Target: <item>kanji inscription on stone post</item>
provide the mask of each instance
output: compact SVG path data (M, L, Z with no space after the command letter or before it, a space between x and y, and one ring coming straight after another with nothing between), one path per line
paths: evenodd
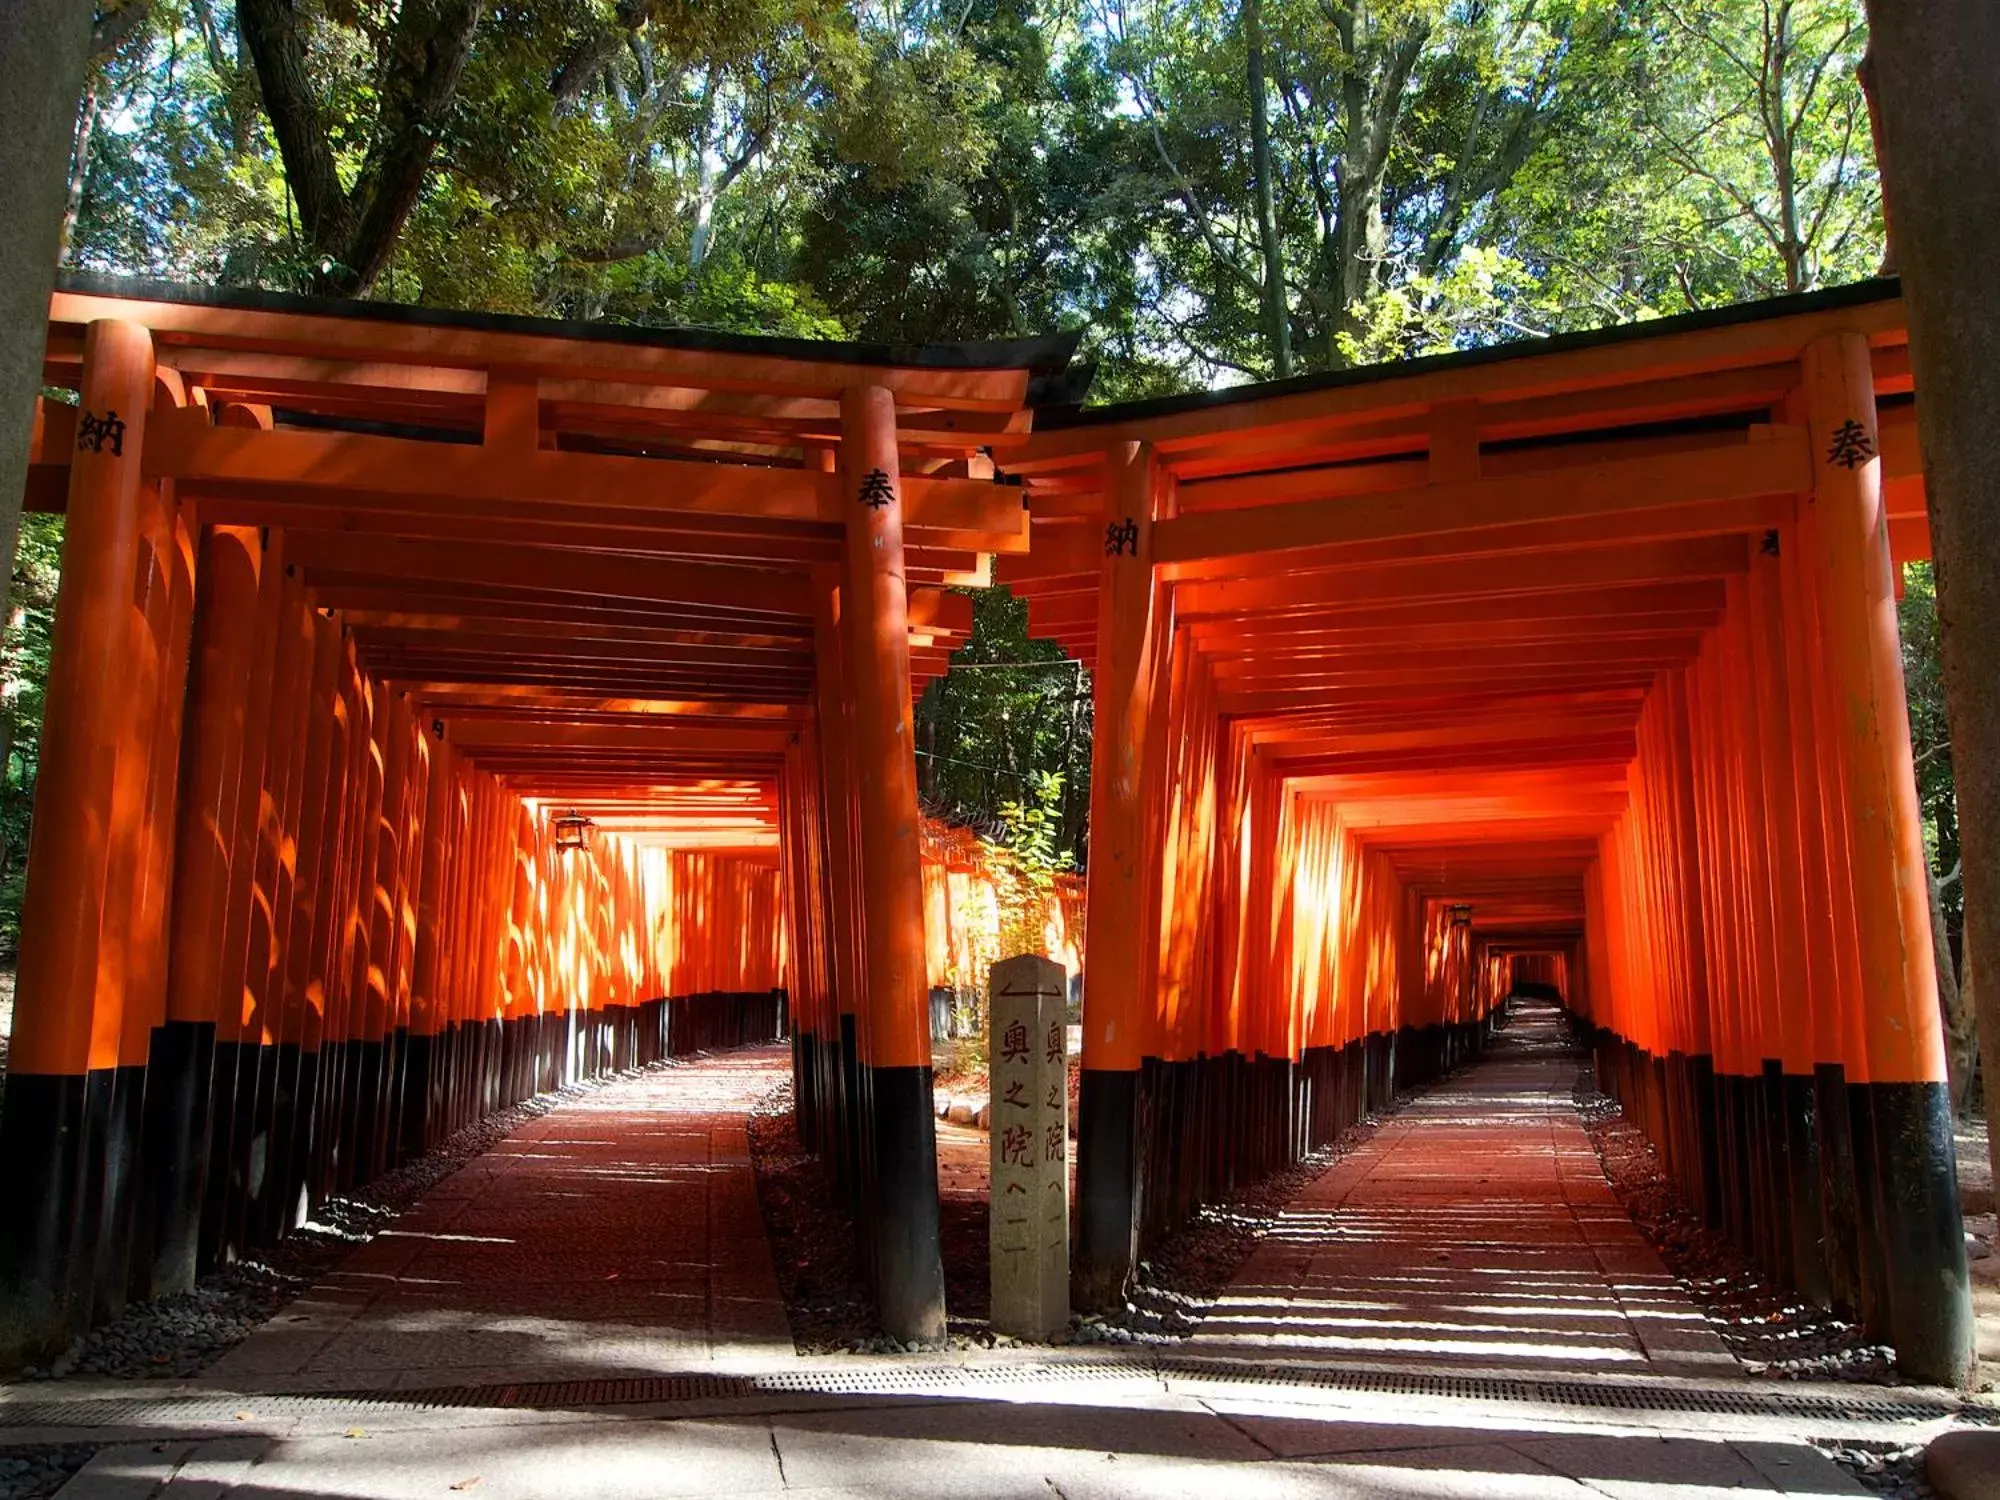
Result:
M1004 960L991 968L989 1039L991 1162L990 1192L991 1310L996 1333L1041 1339L1066 1327L1069 1316L1068 1177L1066 979L1064 968L1046 957L1027 955Z

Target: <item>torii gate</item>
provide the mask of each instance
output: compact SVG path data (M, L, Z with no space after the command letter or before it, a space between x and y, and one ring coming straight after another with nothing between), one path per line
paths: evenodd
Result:
M1556 988L1600 1039L1600 1068L1703 1210L1802 1292L1852 1310L1926 1379L1965 1380L1973 1351L1920 824L1902 683L1892 562L1929 555L1906 337L1894 283L1876 283L1708 314L1180 398L1045 415L1008 467L1024 478L1035 520L1031 553L1000 560L997 577L1029 600L1030 628L1092 664L1096 691L1076 1286L1086 1306L1120 1298L1141 1242L1239 1181L1298 1157L1406 1082L1464 1055L1516 975Z
M556 869L524 796L647 830L777 828L802 1115L857 1186L886 1328L907 1339L941 1326L908 694L964 623L921 587L999 575L1030 598L1031 622L1094 664L1097 692L1078 1261L1086 1301L1121 1290L1141 1235L1326 1138L1396 1087L1465 1055L1512 978L1552 985L1599 1037L1600 1067L1703 1208L1805 1291L1856 1309L1917 1374L1962 1379L1970 1332L1889 563L1927 551L1904 339L1893 287L1872 286L1631 329L1182 400L1026 417L1067 349L839 350L265 300L77 288L58 296L52 382L80 387L80 409L45 407L34 494L66 498L70 528L4 1156L23 1215L3 1248L10 1339L50 1339L122 1289L132 1068L178 1080L209 1021L258 1030L227 1045L336 1049L338 1143L390 1140L389 1102L428 1118L423 1036L487 1105L549 1076L532 1044L486 1043L503 955L557 946L530 872ZM602 940L652 916L640 878L603 870L558 892ZM166 1213L139 1238L156 1273L189 1238L185 1149L149 1195ZM176 642L192 630L197 681L179 734ZM229 950L203 1001L175 998L210 946ZM627 1033L619 1002L584 1002L587 1035ZM240 724L204 681L252 685ZM620 994L648 1005L673 991L649 973ZM693 904L720 909L713 873Z
M53 303L46 377L77 400L41 402L28 504L67 515L0 1160L0 1356L59 1345L125 1300L188 1286L197 1264L282 1232L317 1195L368 1177L465 1119L561 1079L655 1054L680 1031L770 1026L768 1007L705 1021L673 998L711 989L788 988L802 1121L846 1162L886 1327L906 1340L943 1333L911 701L971 627L967 601L944 586L986 582L994 554L1028 546L1022 494L993 470L1069 358L1073 340L907 348L597 326L109 281L68 280ZM566 856L554 820L572 813L617 837Z

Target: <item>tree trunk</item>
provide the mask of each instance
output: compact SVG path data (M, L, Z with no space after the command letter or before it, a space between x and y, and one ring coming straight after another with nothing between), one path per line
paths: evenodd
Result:
M2000 281L1992 275L1992 242L2000 211L2000 9L1990 0L1869 0L1872 72L1880 103L1885 174L1906 298L1934 554L1942 666L1956 777L1965 918L1965 970L1973 979L1988 1080L1986 1099L1990 1142L2000 1146L2000 1088L1993 1087L1995 1050L2000 1047L2000 962L1987 946L2000 939L2000 661L2000 469L1991 456L1993 414L2000 409Z
M1266 92L1261 0L1243 0L1242 18L1245 37L1253 167L1262 268L1262 317L1268 351L1274 375L1283 379L1293 373L1288 304L1276 211Z
M1944 889L1953 877L1941 878L1926 871L1935 965L1937 974L1941 1019L1946 1041L1946 1057L1951 1100L1955 1115L1964 1111L1968 1103L1978 1044L1978 1027L1957 977L1946 929L1942 897Z
M6 206L0 214L0 614L11 579L36 396L40 388L50 300L56 270L72 138L91 39L91 7L74 0L11 0L0 8L0 203Z
M97 87L93 82L86 90L78 118L58 247L58 264L65 258L73 241L87 180L91 148L95 130L100 114L100 101Z
M343 188L337 155L315 82L305 31L291 0L238 0L239 31L255 66L260 91L317 268L315 289L347 296L365 296L387 266L408 215L415 206L441 140L472 45L481 9L480 0L405 0L390 36L381 74L375 81L376 117L367 154L351 189Z

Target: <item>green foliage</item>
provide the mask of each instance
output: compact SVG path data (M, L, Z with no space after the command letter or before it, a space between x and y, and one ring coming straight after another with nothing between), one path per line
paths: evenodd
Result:
M1934 570L1928 561L1904 566L1904 596L1897 605L1911 737L1926 844L1935 876L1943 883L1940 896L1947 934L1955 952L1963 936L1963 893L1959 879L1959 838L1952 758L1942 677Z
M62 540L62 517L30 513L23 516L9 596L9 616L0 643L0 953L12 954L18 942L20 907L26 869L46 681L51 646Z
M1264 280L1241 7L1232 0L965 0L960 4L769 0L715 8L641 0L523 0L482 12L446 124L374 293L399 300L619 320L921 341L1080 330L1101 398L1154 394L1272 371L1258 292ZM1298 368L1327 368L1808 288L1868 274L1880 258L1880 207L1856 66L1862 43L1859 0L1264 0L1262 32L1278 269ZM94 125L69 254L80 265L282 287L314 287L329 273L299 216L231 0L158 0L98 69L85 113ZM347 189L394 120L397 4L300 2L315 111Z
M920 795L930 810L953 821L969 822L1014 845L1041 868L1054 869L1082 863L1088 823L1091 705L1088 675L1053 643L1028 638L1026 606L1001 586L974 593L974 634L953 657L952 670L929 686L916 708L916 729Z
M1027 798L1003 803L1000 810L1008 859L995 865L999 879L1000 958L1043 951L1043 926L1058 873L1074 868L1074 852L1060 847L1064 778L1057 772L1031 772Z

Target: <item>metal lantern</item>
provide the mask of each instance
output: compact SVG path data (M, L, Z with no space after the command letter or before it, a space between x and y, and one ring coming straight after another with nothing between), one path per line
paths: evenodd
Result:
M1471 926L1473 907L1469 904L1453 904L1448 909L1451 924L1458 927L1467 927Z
M594 826L593 822L572 808L567 814L558 816L554 821L555 835L555 847L558 852L581 851L587 847L589 830Z

